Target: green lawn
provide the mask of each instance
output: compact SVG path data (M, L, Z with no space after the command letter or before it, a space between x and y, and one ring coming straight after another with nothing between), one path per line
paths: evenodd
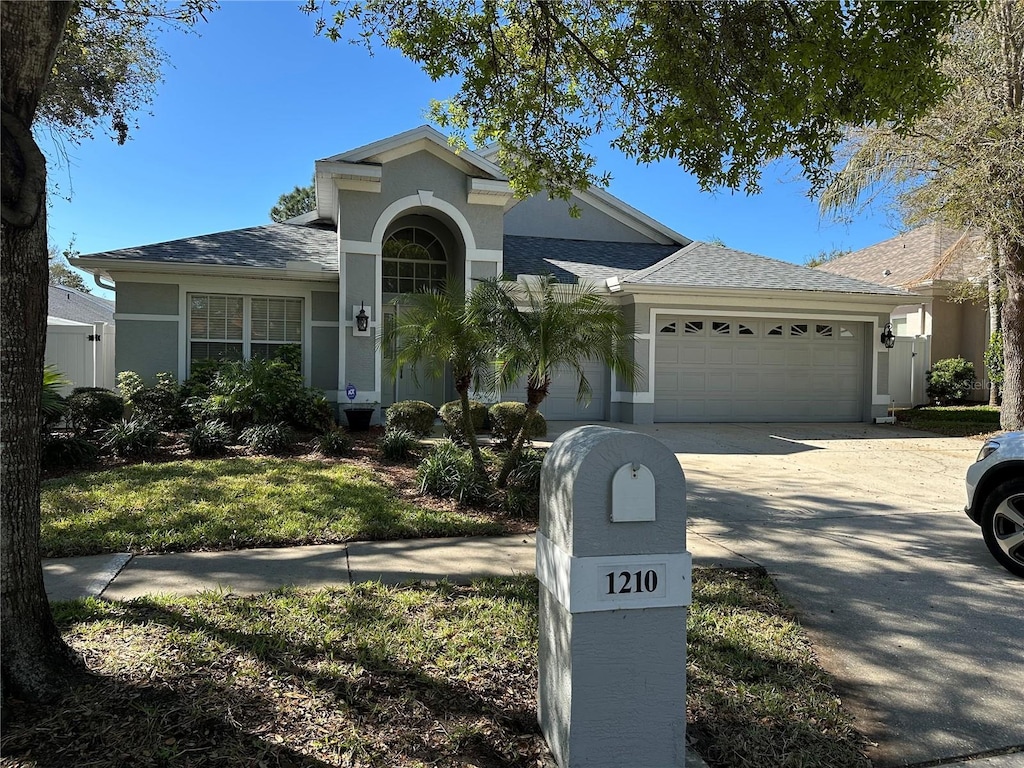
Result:
M912 409L904 409L896 411L897 422L904 426L928 431L947 436L980 436L1000 431L1000 409L985 405L973 405L969 406L929 406Z
M346 540L494 534L504 532L500 522L467 512L431 510L400 499L368 469L354 464L268 458L234 458L133 465L106 471L81 473L43 483L41 545L43 556L68 556L120 551L155 552L341 542Z
M449 585L392 587L369 584L317 591L286 590L246 597L210 593L188 598L155 598L119 603L91 600L55 605L55 616L64 634L99 676L51 707L12 706L5 722L2 746L6 765L177 766L266 765L312 768L328 766L525 768L538 765L547 753L536 724L537 581L524 577L482 581L466 588ZM713 768L732 766L831 768L868 768L862 745L827 675L818 668L805 635L763 571L695 570L694 600L689 619L687 732Z

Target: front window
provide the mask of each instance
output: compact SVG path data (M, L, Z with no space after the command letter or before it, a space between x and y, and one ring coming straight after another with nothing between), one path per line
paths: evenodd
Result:
M396 232L384 242L382 258L382 289L384 293L415 293L441 290L447 278L447 256L439 239L426 230L415 227L407 227Z
M189 343L190 365L199 360L235 361L254 357L268 359L276 358L289 346L302 346L302 299L281 297L256 297L210 294L190 294L189 307Z

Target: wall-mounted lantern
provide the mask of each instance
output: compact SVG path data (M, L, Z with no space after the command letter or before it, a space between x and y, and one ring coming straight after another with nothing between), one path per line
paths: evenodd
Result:
M352 306L354 323L353 330L353 335L360 335L364 336L369 335L369 328L371 317L365 306L363 301L357 309L354 305Z
M893 333L891 323L886 323L880 335L880 342L888 349L892 349L895 345L896 336Z

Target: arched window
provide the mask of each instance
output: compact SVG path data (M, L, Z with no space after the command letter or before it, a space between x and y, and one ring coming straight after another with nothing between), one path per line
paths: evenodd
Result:
M441 242L429 231L416 227L409 227L399 230L387 238L383 246L382 280L382 293L413 293L440 290L447 278L447 257Z

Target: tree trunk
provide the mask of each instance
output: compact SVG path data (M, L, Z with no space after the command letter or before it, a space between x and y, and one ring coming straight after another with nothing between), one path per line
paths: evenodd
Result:
M529 429L539 408L548 393L550 382L549 378L542 386L535 386L531 382L527 382L527 408L523 423L509 452L506 456L496 482L497 488L504 488L507 484L508 477L518 460L526 441Z
M486 479L486 470L478 443L472 418L468 393L469 387L472 381L472 375L458 378L455 382L456 389L461 403L463 433L467 441L471 454L475 471L481 479Z
M1001 298L1000 259L998 243L992 238L991 247L991 253L988 266L988 302L989 330L988 342L986 346L986 351L994 334L1001 328ZM991 380L991 374L989 380L989 405L994 407L999 405L1000 391L1001 387Z
M83 668L61 637L53 621L44 589L38 545L40 524L40 401L45 340L48 272L45 196L45 162L30 132L38 100L50 71L71 7L69 3L25 2L2 4L2 170L2 224L0 230L3 260L0 276L0 356L3 360L0 399L0 530L3 558L0 567L0 602L2 606L2 681L4 697L16 696L31 700L48 700L58 695Z
M1001 427L1005 430L1024 430L1024 242L1015 240L1006 242L1002 267L1006 293L1002 311L1004 366L1001 417Z

